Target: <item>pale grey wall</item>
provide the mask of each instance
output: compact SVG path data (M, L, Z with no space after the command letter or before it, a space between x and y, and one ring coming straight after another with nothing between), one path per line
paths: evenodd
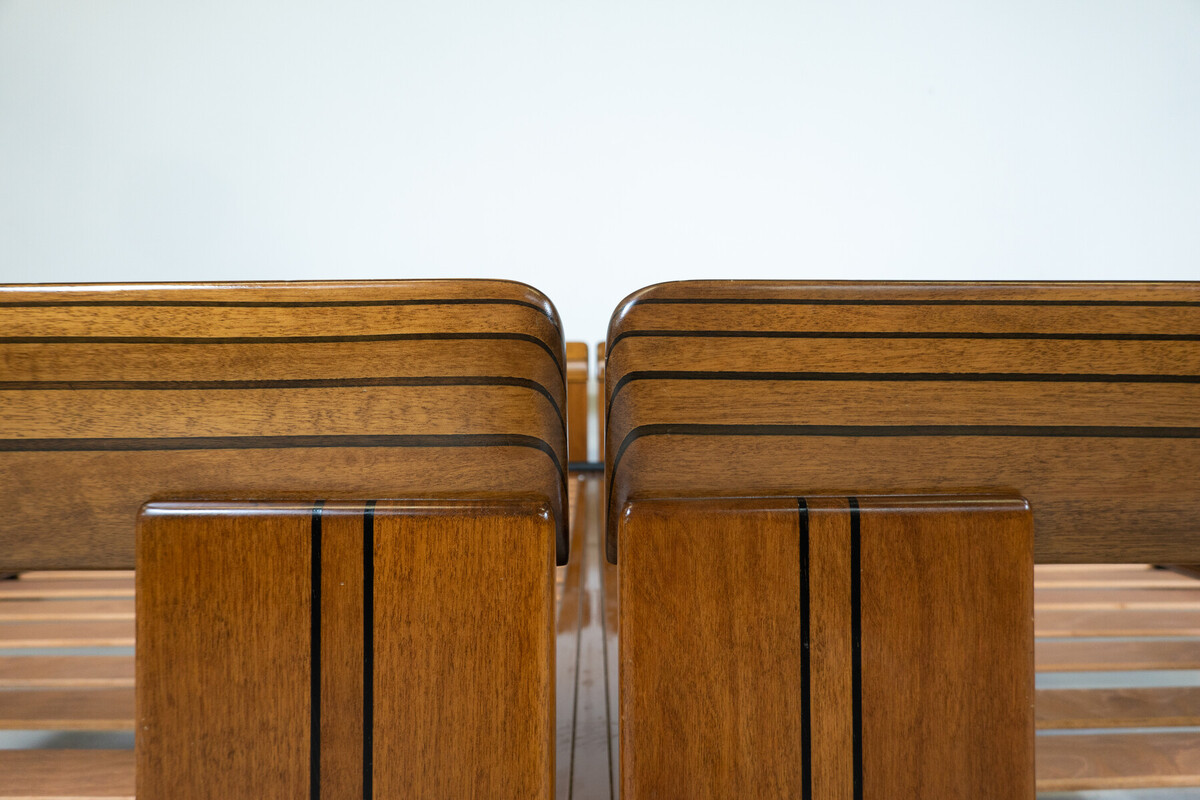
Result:
M508 276L539 285L561 306L570 338L600 339L610 310L625 293L649 282L686 277L1200 278L1200 4L1194 0L1007 0L993 3L576 1L260 3L111 0L0 0L0 281L155 280L401 276Z

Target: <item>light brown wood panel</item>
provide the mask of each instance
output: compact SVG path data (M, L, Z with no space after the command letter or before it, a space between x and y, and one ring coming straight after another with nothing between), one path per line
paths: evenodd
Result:
M621 797L801 797L804 697L797 684L801 666L801 632L799 558L799 517L796 503L729 502L687 513L687 503L637 503L627 509L623 521L620 616Z
M135 762L133 750L0 750L0 773L4 778L0 783L0 800L90 800L94 798L134 800L135 784Z
M1144 560L1180 564L1190 552L1200 557L1200 534L1189 508L1200 487L1200 284L941 284L700 281L653 286L629 296L612 319L607 346L606 400L609 405L605 449L610 486L608 556L616 558L616 515L631 497L833 494L869 490L888 494L1006 490L1027 495L1037 517L1036 558L1044 562Z
M86 730L95 731L134 730L134 692L132 687L120 688L46 689L25 688L0 690L0 729L21 730Z
M15 578L20 581L73 580L127 580L132 588L134 577L134 570L92 570L84 569L82 570L54 570L46 571L34 570L22 572Z
M1151 688L1088 689L1066 689L1038 690L1035 700L1037 729L1125 728L1200 726L1200 687L1155 687Z
M570 462L586 462L588 458L588 384L589 369L587 344L580 342L567 342L566 347L566 371L567 391L566 413L568 424L568 458Z
M606 342L598 342L596 346L596 374L598 390L597 407L598 459L602 463L605 459L606 421L607 402L605 396L606 374Z
M132 577L128 579L49 579L27 580L23 575L20 579L0 581L0 601L19 599L107 598L114 597L134 597L134 583Z
M552 797L554 789L555 703L554 693L553 604L554 527L547 505L529 501L508 503L378 504L374 524L374 789L376 797Z
M313 504L290 505L197 506L173 505L148 506L139 517L137 569L137 795L141 800L231 797L294 798L308 793L310 777L311 584Z
M1193 733L1096 734L1040 736L1037 740L1038 792L1200 786L1200 734Z
M1164 478L1163 464L1187 465L1200 457L1200 439L1100 439L1076 438L1038 439L1002 436L937 436L933 449L921 450L930 443L920 436L690 435L683 426L669 426L651 436L641 436L624 447L615 479L610 465L609 536L613 536L612 518L632 491L643 497L707 495L762 496L803 493L846 494L865 486L884 494L965 493L991 489L1013 489L1025 484L1037 519L1035 557L1043 561L1179 561L1200 547L1200 532L1191 517L1195 497L1200 495L1200 467Z
M562 595L558 602L555 631L556 702L555 783L556 797L567 800L572 787L571 776L575 726L575 695L580 664L580 632L582 616L583 578L583 559L579 557L586 546L588 531L580 518L580 486L584 478L575 474L569 482L571 504L571 550L576 556L565 565L557 568L562 577Z
M1035 647L1035 664L1038 672L1166 670L1179 670L1200 669L1200 642L1188 641L1069 641L1038 641Z
M134 602L132 598L123 599L45 600L0 600L0 622L32 620L134 620Z
M1200 636L1200 611L1101 611L1039 611L1035 613L1035 632L1038 637L1109 637Z
M567 465L565 359L560 322L550 301L527 286L501 281L386 281L357 283L35 286L0 287L0 422L7 433L0 441L0 494L12 510L0 523L0 570L64 567L129 567L134 560L130 521L144 501L164 499L415 496L432 494L471 496L528 491L549 498L559 527L560 561L566 559L565 472Z
M0 689L17 688L116 688L120 687L133 689L134 683L134 659L130 656L9 656L0 658Z
M332 499L356 499L366 496L427 496L434 492L458 494L473 485L472 496L533 492L549 497L555 507L565 488L549 454L533 447L492 445L480 447L417 447L385 439L376 446L330 447L321 442L298 442L305 446L276 448L268 441L261 449L98 452L12 453L0 462L0 479L19 519L54 507L56 536L47 536L38 526L24 526L0 532L7 549L0 551L0 558L21 558L20 563L72 565L86 560L96 564L133 563L133 540L129 522L137 508L148 500L180 499L231 500L251 498L277 499L322 496ZM48 468L56 477L52 483L42 479ZM66 484L76 488L65 495L57 487Z
M505 499L290 503L162 503L146 507L139 528L138 589L139 796L294 796L316 785L330 795L549 797L553 784L553 572L556 526L547 501L523 496Z
M627 507L621 521L621 779L624 796L774 796L867 797L1030 797L1033 791L1032 520L1024 500L1002 496L895 498L891 497L779 499L636 500Z
M7 649L102 647L133 647L135 640L135 626L133 621L85 621L51 622L20 622L0 623L0 648Z
M1103 609L1120 610L1200 610L1200 582L1195 588L1187 589L1045 589L1039 588L1035 590L1035 607L1040 610L1099 610Z

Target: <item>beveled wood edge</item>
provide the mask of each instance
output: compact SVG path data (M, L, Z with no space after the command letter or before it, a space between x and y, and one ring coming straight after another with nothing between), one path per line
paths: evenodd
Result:
M322 516L340 514L360 515L369 503L376 515L397 514L425 516L472 512L489 513L508 516L529 515L538 517L554 525L556 533L556 566L565 565L569 551L569 543L565 549L562 542L569 536L568 523L569 509L563 508L561 517L556 515L553 500L536 494L514 493L502 493L485 497L430 495L407 497L349 499L342 497L328 500L315 496L311 499L197 500L152 500L143 505L137 515L137 538L140 543L144 520L163 517L206 515L216 516L235 515L239 517L256 516L274 517L284 515L308 517L319 508ZM135 552L140 551L140 544L135 545Z
M703 506L706 513L739 513L765 511L785 511L798 509L798 501L821 502L853 500L858 513L890 513L910 511L918 512L942 509L986 513L1032 514L1029 503L1022 495L1011 490L999 489L993 491L951 492L925 492L894 494L868 492L797 494L692 496L670 495L635 495L627 499L614 521L605 531L606 554L610 564L617 564L617 548L620 538L618 531L630 518L643 513L669 514L672 509L685 509Z

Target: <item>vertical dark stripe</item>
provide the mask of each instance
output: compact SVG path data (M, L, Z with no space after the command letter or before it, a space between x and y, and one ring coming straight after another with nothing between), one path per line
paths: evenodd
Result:
M849 502L851 530L850 537L851 564L850 569L852 645L853 756L854 800L863 800L862 709L861 603L860 546L860 513L858 499L850 496Z
M311 589L310 698L310 800L319 800L320 795L321 703L321 592L322 512L324 501L317 501L313 506L311 520L311 568L310 573Z
M374 608L374 514L376 501L369 501L366 505L364 516L363 541L364 614L363 619L363 776L363 800L371 800L373 796L373 740Z
M810 620L811 614L810 595L809 546L809 523L806 499L798 498L800 594L801 656L801 678L803 701L801 728L802 742L802 800L812 800L812 733L811 716L812 701L810 659Z

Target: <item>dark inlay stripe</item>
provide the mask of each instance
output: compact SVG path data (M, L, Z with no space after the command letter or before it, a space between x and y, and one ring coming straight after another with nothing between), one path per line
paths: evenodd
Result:
M564 354L555 352L543 339L532 335L513 333L395 333L387 334L284 336L191 337L177 336L14 336L0 337L0 344L190 344L197 345L264 344L341 343L411 341L520 341L535 344L551 356L560 374L565 375L563 368Z
M363 541L363 582L364 605L363 628L363 774L363 800L371 800L373 796L374 658L374 519L376 500L367 502L364 514Z
M936 339L959 340L1040 340L1127 341L1200 341L1200 334L1109 333L1029 332L899 331L767 331L745 330L632 330L620 333L612 339L606 358L610 359L621 341L633 337L684 338L752 338L775 339L832 339L845 340L868 339Z
M310 571L311 591L310 691L310 800L319 800L320 794L321 708L321 612L322 512L324 501L317 501L314 505L311 518L311 567Z
M862 664L861 643L862 635L861 612L861 542L859 502L856 497L849 497L850 519L850 557L852 668L853 763L854 800L863 800L862 705Z
M414 434L410 435L351 435L233 436L156 438L54 438L0 439L0 452L93 451L147 451L257 449L345 448L412 447L525 447L540 450L549 456L560 474L565 475L557 454L551 445L538 437L521 434Z
M784 381L908 382L1036 382L1065 383L1138 383L1187 384L1200 383L1200 374L1094 373L980 372L845 372L823 371L818 372L794 371L702 371L640 370L627 373L617 381L609 396L608 407L610 412L617 396L626 385L636 381L659 380Z
M1016 425L793 425L663 423L636 426L627 433L613 457L611 473L608 478L608 504L612 503L616 474L625 451L639 438L654 436L785 436L882 438L891 437L945 437L949 436L1069 438L1200 439L1200 427L1046 426ZM0 439L0 451L4 442Z
M324 308L424 306L447 305L510 305L528 308L539 312L557 326L557 321L545 306L519 300L495 298L455 298L448 299L369 300L315 301L183 300L72 300L68 299L52 301L0 301L0 308L56 308L89 307L237 308Z
M805 498L797 498L798 507L799 545L801 650L800 678L803 704L801 725L802 747L802 800L812 800L812 737L811 712L812 704L810 646L811 608L809 522L807 505Z
M333 388L379 387L501 386L511 386L534 390L548 399L561 421L563 418L559 404L546 387L535 380L506 376L413 376L409 377L367 377L311 379L231 380L174 380L142 381L138 380L70 381L0 381L0 391L118 390L127 391L166 391Z
M798 305L831 306L1022 306L1040 307L1051 306L1066 307L1200 307L1200 301L1089 300L1069 300L961 299L948 298L934 299L767 298L648 298L632 300L623 307L627 311L638 305L672 305Z

